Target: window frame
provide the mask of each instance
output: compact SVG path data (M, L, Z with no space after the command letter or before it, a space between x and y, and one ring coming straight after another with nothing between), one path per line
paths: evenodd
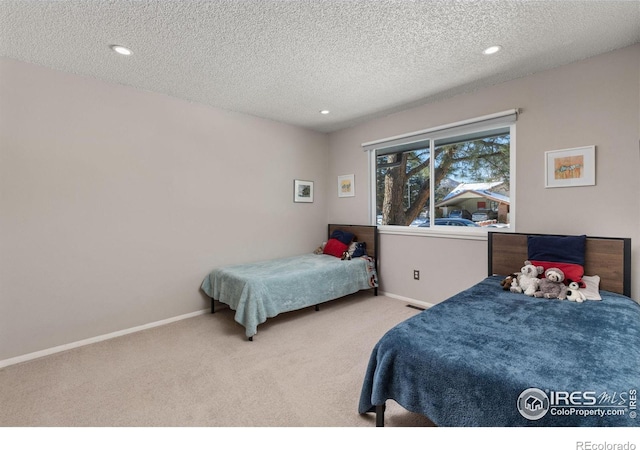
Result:
M509 128L510 142L509 162L510 168L509 180L510 184L509 196L510 200L509 210L510 210L509 228L469 227L459 227L433 224L435 205L433 196L435 192L435 179L431 176L430 181L431 196L429 204L431 227L415 227L399 225L378 225L379 233L388 234L443 237L450 238L485 240L489 231L507 233L516 231L516 139L516 123L519 110L515 109L476 118L393 137L362 144L368 154L369 164L369 185L370 189L369 202L370 224L377 225L376 190L377 175L376 171L377 149L383 153L391 147L412 141L427 142L432 153L429 164L430 173L435 173L435 160L433 156L436 146L436 141L462 135L502 128Z

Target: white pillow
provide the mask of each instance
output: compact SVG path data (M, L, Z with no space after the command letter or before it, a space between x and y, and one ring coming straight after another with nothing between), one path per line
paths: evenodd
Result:
M596 275L593 276L583 276L582 280L585 284L585 288L580 288L580 290L585 296L586 300L603 300L599 293L599 289L600 277Z

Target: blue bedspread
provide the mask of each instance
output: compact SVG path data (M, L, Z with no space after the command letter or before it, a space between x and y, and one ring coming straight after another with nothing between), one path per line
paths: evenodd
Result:
M358 412L363 413L391 398L406 409L427 416L438 426L640 426L637 396L640 391L640 305L622 295L601 291L603 300L578 303L568 301L538 299L502 290L499 284L502 277L489 277L473 287L401 323L386 333L374 348L365 377ZM535 388L521 397L522 392Z
M204 280L201 287L208 296L228 305L236 311L235 320L246 328L246 336L251 337L257 333L257 326L280 313L292 311L342 297L360 290L377 287L377 275L373 259L369 257L360 257L349 260L342 260L333 256L321 254L306 254L298 256L225 267L214 270Z

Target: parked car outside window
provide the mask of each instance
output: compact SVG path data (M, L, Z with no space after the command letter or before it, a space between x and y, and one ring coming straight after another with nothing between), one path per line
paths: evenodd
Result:
M449 213L448 217L451 218L461 218L471 220L472 218L472 213L465 209L457 209L459 210L454 210Z
M498 215L496 211L491 210L487 209L480 209L473 213L471 220L475 222L477 222L497 219Z
M437 218L433 220L435 225L456 226L460 226L479 227L479 225L471 220L459 218ZM418 226L421 227L429 227L430 223L428 221Z

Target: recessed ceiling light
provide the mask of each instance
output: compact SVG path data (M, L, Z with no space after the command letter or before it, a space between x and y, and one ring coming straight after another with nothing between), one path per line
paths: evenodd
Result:
M325 109L326 110L320 110L320 113L324 115L326 115L330 113L330 111Z
M125 47L118 45L112 45L111 48L114 51L122 55L128 56L132 54L132 51L129 49Z
M502 48L501 46L495 45L497 46L493 46L486 48L487 49L483 50L483 54L488 55L494 54L500 51Z

